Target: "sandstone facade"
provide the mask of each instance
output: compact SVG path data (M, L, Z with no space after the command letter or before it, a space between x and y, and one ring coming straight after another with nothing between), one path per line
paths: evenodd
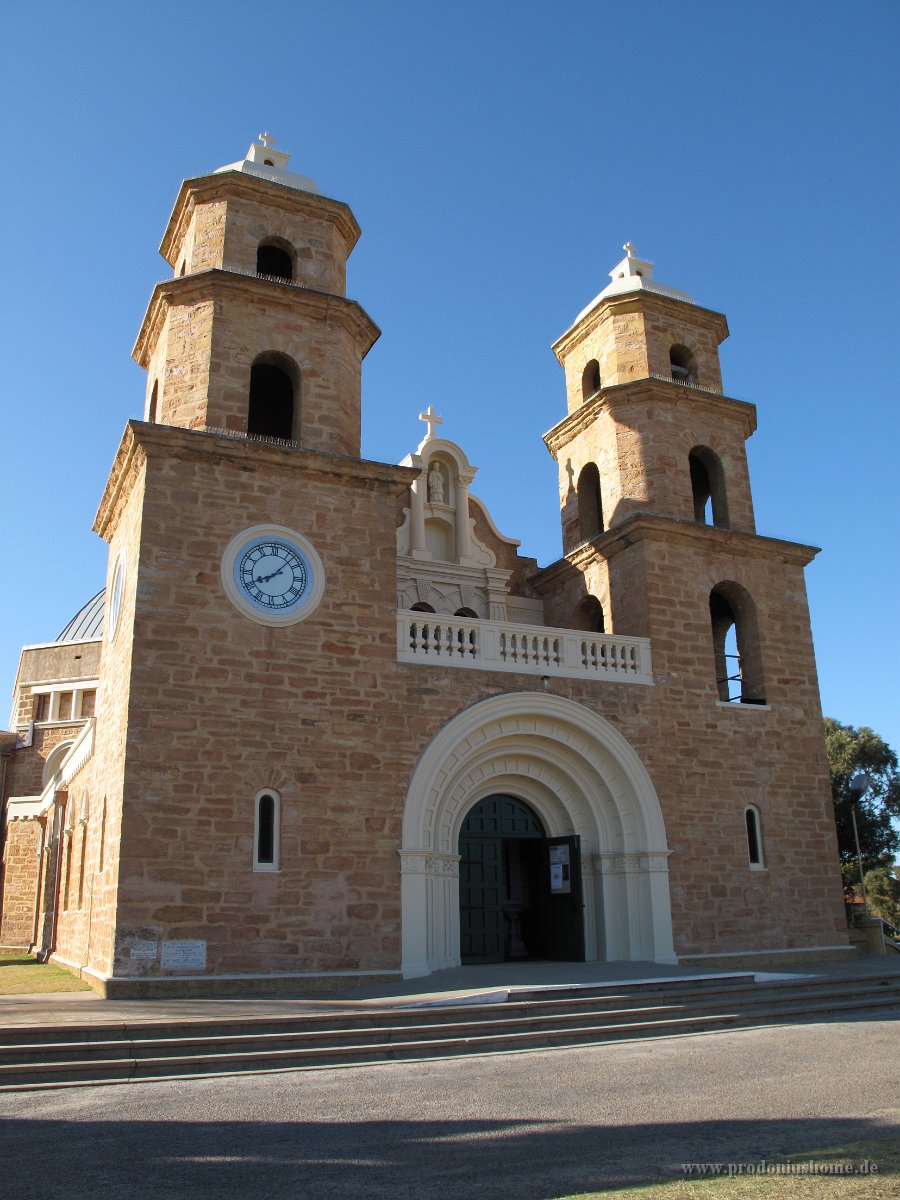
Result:
M360 232L349 210L285 169L286 159L259 143L244 163L183 185L162 246L176 277L155 289L134 354L148 370L147 420L127 425L94 526L110 547L103 635L25 651L13 721L19 740L9 767L2 942L53 954L110 994L327 987L335 976L416 975L460 961L473 916L459 898L475 877L462 840L466 815L499 794L528 807L551 852L540 867L506 835L496 921L499 955L573 953L558 931L557 892L584 897L569 910L587 957L728 962L848 952L803 571L814 549L756 535L744 443L755 427L755 408L723 396L718 356L726 319L652 280L652 267L629 252L609 286L554 347L565 371L568 414L545 438L559 465L564 558L540 570L467 494L473 471L460 448L430 432L400 467L359 458L360 365L379 330L344 292L346 260ZM256 619L233 601L228 548L259 527L311 548L309 574L325 573L321 601L302 619ZM70 708L70 724L39 719L32 676L47 690L94 678L96 710ZM266 427L266 386L282 416ZM48 779L50 750L70 743Z

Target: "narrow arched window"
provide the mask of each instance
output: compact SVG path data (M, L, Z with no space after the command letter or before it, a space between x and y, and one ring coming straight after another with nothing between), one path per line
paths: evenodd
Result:
M692 449L689 455L689 469L693 500L694 518L696 522L723 528L729 528L729 518L723 468L720 459L709 447L697 446Z
M601 379L599 363L593 359L587 363L584 369L582 377L582 400L587 401L601 389Z
M293 362L283 354L261 355L252 365L248 406L247 433L252 436L269 437L285 440L295 440L298 427L297 399L299 375Z
M694 354L685 346L677 343L670 348L670 367L673 380L680 383L689 384L697 382L696 360Z
M755 604L747 592L738 584L726 582L716 586L710 594L709 606L718 695L722 702L750 704L766 704Z
M595 596L586 596L578 604L573 615L572 628L587 632L605 632L605 616L601 602Z
M151 423L155 423L157 419L158 395L158 381L154 381L148 406L148 411L147 420Z
M745 809L745 818L748 856L751 869L760 870L764 869L764 865L761 830L761 820L759 811L753 804Z
M277 792L268 790L259 793L256 798L255 805L253 870L261 872L274 872L279 870L280 840L280 797Z
M581 541L585 542L601 533L604 527L599 472L595 463L588 463L579 474L577 486L577 494Z
M289 281L293 279L293 259L290 251L283 246L273 241L267 241L259 245L257 252L257 274L277 278L284 279Z

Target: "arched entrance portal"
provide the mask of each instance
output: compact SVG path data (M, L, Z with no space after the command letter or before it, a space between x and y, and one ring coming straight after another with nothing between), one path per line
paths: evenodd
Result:
M674 964L668 879L668 848L660 804L648 773L627 740L603 717L575 701L545 693L517 692L491 697L460 712L433 737L413 772L405 802L401 851L401 881L403 974L409 979L461 963L460 884L460 836L469 813L486 797L505 796L520 800L534 813L548 839L578 839L583 910L584 957L588 960L646 960Z
M584 960L583 929L578 838L548 839L540 818L527 804L511 795L491 795L478 802L466 815L459 838L460 951L462 964L471 964L534 959Z

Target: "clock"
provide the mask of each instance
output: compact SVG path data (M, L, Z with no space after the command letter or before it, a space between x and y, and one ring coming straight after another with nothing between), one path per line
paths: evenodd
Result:
M246 530L232 538L222 557L221 578L225 592L238 610L251 619L265 625L278 626L293 624L306 618L318 605L324 592L324 569L316 550L306 538L292 530L276 525L259 525Z
M124 549L117 556L113 570L112 579L109 591L107 614L107 624L108 640L112 640L116 632L120 615L124 590L126 571L126 562Z

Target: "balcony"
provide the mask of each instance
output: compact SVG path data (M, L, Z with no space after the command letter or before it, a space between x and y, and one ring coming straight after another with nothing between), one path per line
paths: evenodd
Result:
M651 685L653 681L649 639L466 618L399 609L397 616L397 660L404 663L556 677Z

